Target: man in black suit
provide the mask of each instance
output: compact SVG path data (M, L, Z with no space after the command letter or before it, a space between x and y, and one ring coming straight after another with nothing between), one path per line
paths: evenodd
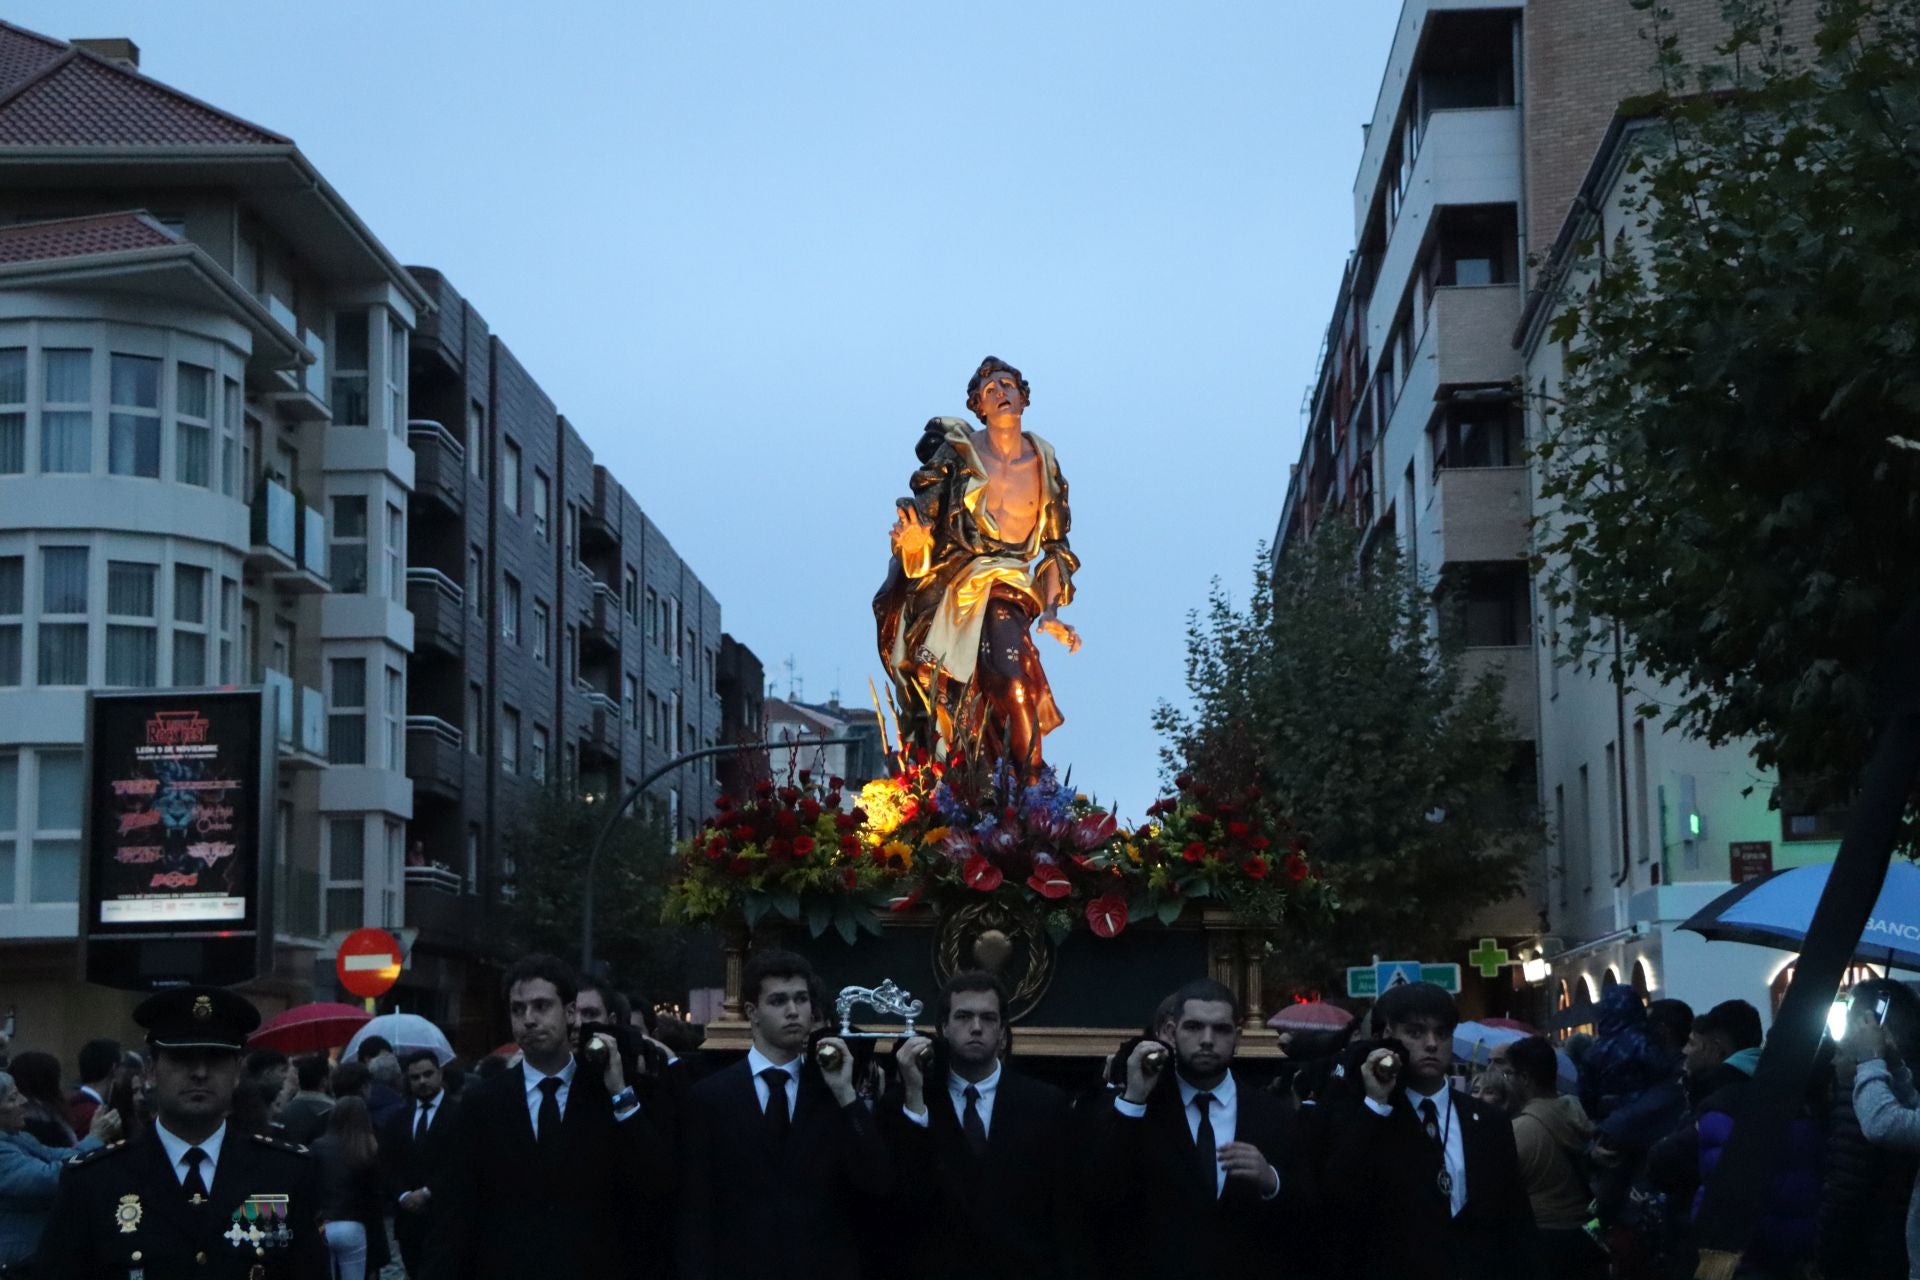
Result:
M1097 1195L1112 1196L1133 1234L1119 1261L1129 1274L1154 1277L1188 1274L1230 1276L1284 1272L1287 1260L1279 1251L1287 1215L1305 1205L1310 1189L1288 1111L1271 1093L1241 1084L1232 1069L1241 1015L1238 999L1225 985L1204 978L1184 985L1171 998L1171 1014L1159 1027L1159 1039L1143 1039L1126 1059L1126 1088L1089 1117L1093 1163L1086 1179ZM1172 1072L1153 1065L1171 1046Z
M889 1186L889 1155L873 1117L854 1091L854 1062L844 1043L831 1037L820 1043L838 1046L841 1059L830 1072L803 1058L814 1023L812 967L792 952L764 951L753 954L742 976L743 1010L753 1035L748 1057L707 1077L689 1091L681 1125L679 1280L765 1280L773 1274L855 1280L860 1276L859 1231L869 1230Z
M901 1085L881 1106L883 1128L892 1138L897 1198L925 1234L914 1255L929 1278L1057 1274L1061 1260L1070 1109L1064 1092L1003 1067L1009 1037L1003 990L990 973L964 972L953 976L941 993L936 1015L944 1048L944 1070L927 1071L921 1057L934 1047L927 1037L909 1038L896 1053Z
M410 1051L401 1059L410 1096L410 1105L390 1121L380 1136L380 1154L395 1207L394 1231L408 1276L420 1275L432 1217L431 1183L437 1180L447 1152L457 1104L443 1085L442 1069L434 1051L425 1049Z
M1372 1010L1373 1029L1393 1043L1372 1049L1358 1067L1359 1085L1328 1106L1324 1184L1329 1209L1357 1227L1342 1253L1346 1274L1371 1280L1398 1280L1417 1275L1445 1280L1533 1280L1540 1275L1535 1225L1518 1161L1510 1119L1447 1085L1458 1013L1451 996L1435 984L1417 983L1391 988Z
M431 1219L424 1273L428 1280L518 1280L541 1276L604 1280L645 1275L634 1264L670 1185L664 1149L624 1076L619 1053L611 1051L602 1070L573 1053L575 979L566 964L550 956L530 956L513 964L502 981L523 1062L466 1091L453 1120L438 1178L430 1182Z

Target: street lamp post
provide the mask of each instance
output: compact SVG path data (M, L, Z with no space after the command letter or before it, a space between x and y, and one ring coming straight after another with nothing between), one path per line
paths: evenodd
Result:
M659 779L689 763L714 756L786 749L798 749L861 743L866 739L850 736L839 737L794 739L790 741L729 744L697 750L670 759L647 774L625 793L598 833L591 848L585 874L583 903L581 968L583 976L591 974L594 958L594 912L597 863L619 820L643 792Z

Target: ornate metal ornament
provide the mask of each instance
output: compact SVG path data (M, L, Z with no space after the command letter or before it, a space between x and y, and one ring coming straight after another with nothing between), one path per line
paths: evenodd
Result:
M981 968L999 977L1007 992L1009 1021L1019 1021L1041 1002L1052 980L1055 960L1054 945L1039 914L1023 904L1010 904L996 897L966 905L941 919L934 941L933 967L936 979L943 984L957 972Z
M917 1034L915 1023L924 1011L923 1002L914 998L889 978L873 988L849 986L841 990L836 1000L836 1010L839 1020L839 1036L843 1039L865 1039L906 1038ZM904 1029L892 1027L869 1031L858 1031L853 1028L852 1015L854 1008L863 1004L879 1014L896 1016L904 1022Z

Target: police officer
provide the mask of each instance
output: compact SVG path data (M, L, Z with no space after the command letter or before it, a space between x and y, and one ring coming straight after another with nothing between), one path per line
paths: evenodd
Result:
M151 1049L147 1080L156 1122L144 1136L73 1160L63 1174L57 1200L38 1252L33 1274L84 1280L172 1280L189 1277L217 1280L325 1280L328 1254L315 1218L315 1168L304 1148L235 1130L227 1123L247 1034L259 1025L259 1014L246 999L218 987L184 987L161 992L144 1001L133 1013Z

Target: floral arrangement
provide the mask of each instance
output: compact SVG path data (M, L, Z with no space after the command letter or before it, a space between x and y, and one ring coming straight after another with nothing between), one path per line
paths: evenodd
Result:
M816 937L832 927L851 943L861 929L878 933L877 910L905 911L922 902L946 911L982 896L998 897L1039 912L1057 940L1083 924L1096 936L1110 939L1144 918L1171 924L1190 903L1217 902L1250 923L1272 923L1302 907L1330 904L1307 862L1305 838L1254 789L1226 798L1182 775L1177 794L1150 807L1149 822L1132 832L1047 767L1025 781L1005 762L991 763L956 752L939 761L909 746L895 755L892 775L865 783L856 799L845 795L843 779L832 777L822 787L804 770L783 786L761 782L747 801L722 799L700 832L681 845L667 900L668 919L700 922L739 912L751 928L770 912L807 925Z

